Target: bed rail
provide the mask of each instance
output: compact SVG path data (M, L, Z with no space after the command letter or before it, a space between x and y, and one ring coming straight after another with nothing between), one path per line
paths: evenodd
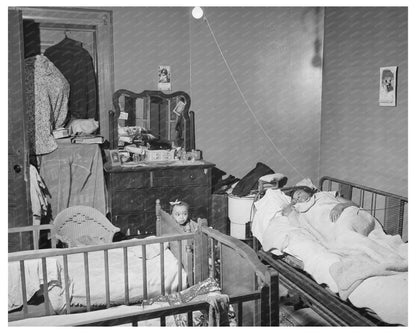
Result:
M89 253L98 251L103 252L104 260L104 269L106 308L111 307L109 275L110 269L108 262L108 254L111 249L123 248L123 254L124 282L124 298L124 305L130 305L130 298L128 285L129 277L128 266L129 266L127 250L129 247L142 246L142 259L140 264L143 268L143 272L146 272L146 254L146 246L152 244L160 244L160 249L164 249L164 243L173 242L180 242L194 238L194 234L184 234L182 235L174 235L154 238L131 240L127 242L121 242L72 248L58 249L45 249L29 251L10 253L8 257L8 262L18 262L20 267L21 288L23 299L23 313L26 318L28 315L28 300L26 296L26 288L24 288L26 282L25 266L28 260L40 260L39 264L42 269L43 275L48 279L47 258L62 258L64 282L64 287L66 298L66 302L65 313L71 314L71 306L69 297L70 281L69 277L68 256L76 254L83 254L85 278L86 296L86 311L92 311L90 291L90 271ZM43 284L43 293L45 300L45 315L49 315L53 314L48 302L49 298L49 293L47 284ZM164 256L162 255L160 259L161 272L160 277L161 294L165 296L164 269ZM143 298L147 299L147 285L146 274L143 274ZM178 264L178 277L182 276L182 267ZM179 277L178 282L180 291L182 288L182 282Z
M257 255L248 245L239 240L208 227L202 225L194 235L193 242L183 243L182 247L174 249L176 257L180 258L192 268L193 276L193 284L211 277L218 281L223 292L229 295L245 295L251 297L251 301L244 300L236 301L238 320L245 326L257 325L274 326L278 325L278 309L277 298L271 295L277 288L276 273L262 264ZM176 222L165 212L161 208L159 199L156 203L157 226L158 234L174 231L179 232L183 229L178 227ZM191 264L185 254L193 253L193 261ZM188 267L188 281L190 275Z
M51 242L51 247L54 248L56 247L56 237L54 231L54 224L44 224L40 225L34 225L19 227L8 228L8 234L18 234L19 244L19 249L24 249L29 244L24 244L25 240L23 234L32 234L31 244L33 249L39 249L39 245L40 233L41 230L49 230Z
M399 234L404 241L408 242L408 199L405 197L358 184L326 176L320 179L319 186L321 190L330 191L338 191L343 198L351 200L377 218L383 226L385 232L392 235Z
M275 269L278 273L278 281L286 288L301 295L303 301L326 321L330 326L374 326L375 324L357 311L353 309L334 295L329 292L319 284L313 283L302 273L283 261L278 259L272 254L261 250L257 253L261 259Z
M252 248L238 239L225 235L216 230L203 226L197 235L200 239L197 243L201 248L195 247L195 276L200 279L205 279L209 276L216 279L219 283L223 292L230 295L239 294L244 294L249 298L240 301L236 299L237 316L238 326L278 326L278 307L277 298L273 293L277 292L278 288L277 275L272 269L268 269L259 259L257 255ZM247 301L259 299L255 302L249 302Z
M167 244L174 245L178 251L177 258L183 258L182 249L186 252L184 265L192 263L193 282L197 283L210 276L216 278L220 284L223 292L229 295L231 303L235 307L238 325L278 325L278 308L276 298L271 296L273 283L277 285L276 274L268 269L262 264L253 250L247 245L238 240L206 227L202 227L197 233L185 233L99 245L59 249L46 249L9 253L8 263L17 263L20 269L21 291L23 297L22 313L24 318L29 318L34 316L29 307L25 285L26 278L25 267L31 261L35 260L44 277L48 280L50 258L61 258L65 296L65 313L69 315L75 315L71 309L69 269L68 259L70 255L82 254L85 277L85 286L86 304L85 311L98 310L91 304L90 293L90 269L92 264L89 255L93 252L102 252L104 260L99 263L104 269L103 279L105 286L105 309L114 306L110 297L110 289L109 276L111 268L109 264L109 250L121 248L123 253L124 281L120 281L124 286L124 305L132 305L128 285L130 277L128 267L134 263L128 261L127 253L128 247L141 246L144 258L149 244L160 244L160 250ZM190 319L193 311L207 308L207 302L195 302L168 308L155 309L113 317L105 315L99 318L77 322L72 322L70 326L81 325L117 325L130 322L134 327L140 321L158 317L162 326L166 325L166 316L178 313L187 313ZM48 316L54 314L50 304L48 285L43 283L44 307L44 315ZM165 258L161 254L160 275L160 294L166 295L163 270ZM178 260L178 278L179 290L182 290L182 260ZM143 273L143 299L147 299L146 282L146 273ZM134 264L142 266L143 272L147 271L146 260L142 259ZM14 317L9 315L9 320L22 319ZM192 326L192 321L187 322Z

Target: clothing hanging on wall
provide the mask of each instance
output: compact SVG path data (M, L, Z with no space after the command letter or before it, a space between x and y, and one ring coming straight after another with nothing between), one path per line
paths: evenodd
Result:
M67 120L74 119L86 119L93 118L98 121L97 90L97 86L93 62L89 52L83 48L81 42L65 37L62 41L57 44L52 46L45 50L44 55L53 62L69 82L71 89L69 99L69 110Z
M31 155L38 155L50 153L57 148L57 144L52 134L52 130L63 126L68 113L68 99L70 91L70 87L68 82L59 70L44 55L39 55L25 59L25 84L26 106L28 118L29 149Z

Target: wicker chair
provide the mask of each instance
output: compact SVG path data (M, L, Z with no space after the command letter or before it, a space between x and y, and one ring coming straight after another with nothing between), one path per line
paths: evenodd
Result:
M94 208L85 206L72 206L61 211L56 217L54 221L55 231L55 237L69 247L76 247L88 245L93 245L111 243L114 235L116 232L120 231L120 228L114 226L104 215Z

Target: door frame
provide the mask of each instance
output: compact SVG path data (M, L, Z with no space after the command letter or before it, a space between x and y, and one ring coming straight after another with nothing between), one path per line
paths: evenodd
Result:
M86 25L95 27L96 37L96 50L97 54L91 56L96 56L97 62L97 75L99 102L99 109L100 133L105 139L109 140L109 112L112 108L112 95L114 91L114 65L112 11L100 9L65 7L21 7L22 15L23 19L29 19L39 23L44 23L67 24L73 26L84 26Z

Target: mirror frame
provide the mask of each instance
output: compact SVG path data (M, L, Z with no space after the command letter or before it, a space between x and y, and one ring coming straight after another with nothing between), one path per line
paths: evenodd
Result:
M195 148L194 114L194 112L190 110L191 100L189 95L183 91L178 91L171 93L164 93L163 91L153 90L145 90L139 93L137 93L124 89L119 89L114 93L112 98L114 110L110 110L109 113L110 124L109 133L110 149L118 149L118 120L121 112L119 102L119 98L124 95L134 99L143 99L146 97L156 97L165 99L169 99L180 96L184 97L186 103L181 115L184 124L183 133L183 138L184 142L183 147L186 151L190 151Z

